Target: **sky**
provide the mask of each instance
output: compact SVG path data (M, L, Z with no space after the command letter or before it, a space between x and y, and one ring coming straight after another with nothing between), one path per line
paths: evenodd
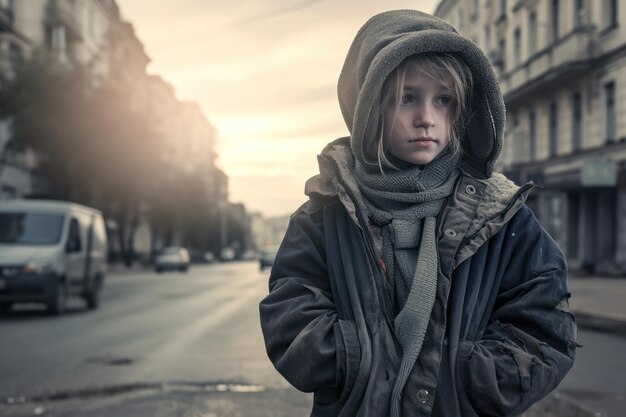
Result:
M229 201L244 204L248 212L261 212L267 217L288 215L305 202L304 182L318 172L317 156L328 142L349 134L340 113L336 92L336 84L345 56L356 33L368 18L379 12L396 9L414 9L433 13L439 0L410 1L400 0L242 0L231 2L218 0L118 0L123 19L132 23L151 60L147 72L159 75L175 87L178 99L198 102L208 120L217 130L217 164L229 178Z

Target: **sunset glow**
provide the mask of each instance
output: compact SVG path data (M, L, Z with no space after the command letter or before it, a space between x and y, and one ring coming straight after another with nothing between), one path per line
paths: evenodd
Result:
M286 6L284 2L251 0L229 3L199 0L183 0L176 2L161 0L118 0L124 18L133 24L151 59L149 72L160 75L175 87L178 98L197 101L218 132L217 143L218 164L229 177L230 201L244 203L249 211L261 211L268 216L289 214L305 201L304 181L317 173L317 155L327 142L348 134L336 99L336 81L351 41L361 25L374 14L385 10L410 8L432 13L438 1L345 1L335 2L320 0L296 1Z

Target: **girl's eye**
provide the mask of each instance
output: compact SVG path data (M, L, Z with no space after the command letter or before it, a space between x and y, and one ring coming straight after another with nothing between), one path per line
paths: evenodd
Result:
M400 100L401 104L408 104L413 102L413 98L412 95L408 94L403 94Z
M450 96L441 96L436 99L436 103L437 105L446 106L451 104L452 102L452 97Z

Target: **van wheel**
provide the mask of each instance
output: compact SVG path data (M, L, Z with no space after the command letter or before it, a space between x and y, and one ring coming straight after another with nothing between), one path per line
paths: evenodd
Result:
M91 309L97 309L100 304L100 293L102 285L103 280L102 276L97 276L91 288L85 293L84 298L88 308Z
M63 282L60 281L56 283L55 287L52 292L51 296L47 303L47 311L51 314L56 315L60 315L64 314L67 297L65 286Z

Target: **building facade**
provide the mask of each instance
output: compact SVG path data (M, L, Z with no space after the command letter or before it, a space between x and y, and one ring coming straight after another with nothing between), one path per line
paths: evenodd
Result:
M108 70L108 56L107 52L108 36L112 27L121 24L119 10L114 0L32 0L28 1L0 0L0 70L4 74L13 74L19 61L23 58L29 58L34 51L44 51L53 55L61 62L70 64L74 62L89 63L93 66L94 74L104 75ZM33 192L34 185L31 173L36 162L33 154L29 151L15 152L7 147L11 138L10 129L10 121L4 120L0 122L0 198L14 198L27 196Z
M435 14L454 25L460 32L474 41L488 54L498 76L507 109L507 126L504 149L498 166L507 176L518 183L533 181L539 185L528 202L544 226L566 254L571 269L597 273L622 274L626 271L626 4L617 0L443 0L438 6Z
M277 246L281 243L287 230L290 218L290 215L266 218L260 212L255 212L250 215L251 221L252 238L254 242L255 249L260 250L266 247Z
M23 154L12 152L8 145L11 138L9 121L0 121L0 199L19 197L30 192L31 188L29 159ZM16 72L16 67L22 55L29 52L33 46L33 42L24 34L16 21L18 2L14 0L0 0L0 72L10 77Z

